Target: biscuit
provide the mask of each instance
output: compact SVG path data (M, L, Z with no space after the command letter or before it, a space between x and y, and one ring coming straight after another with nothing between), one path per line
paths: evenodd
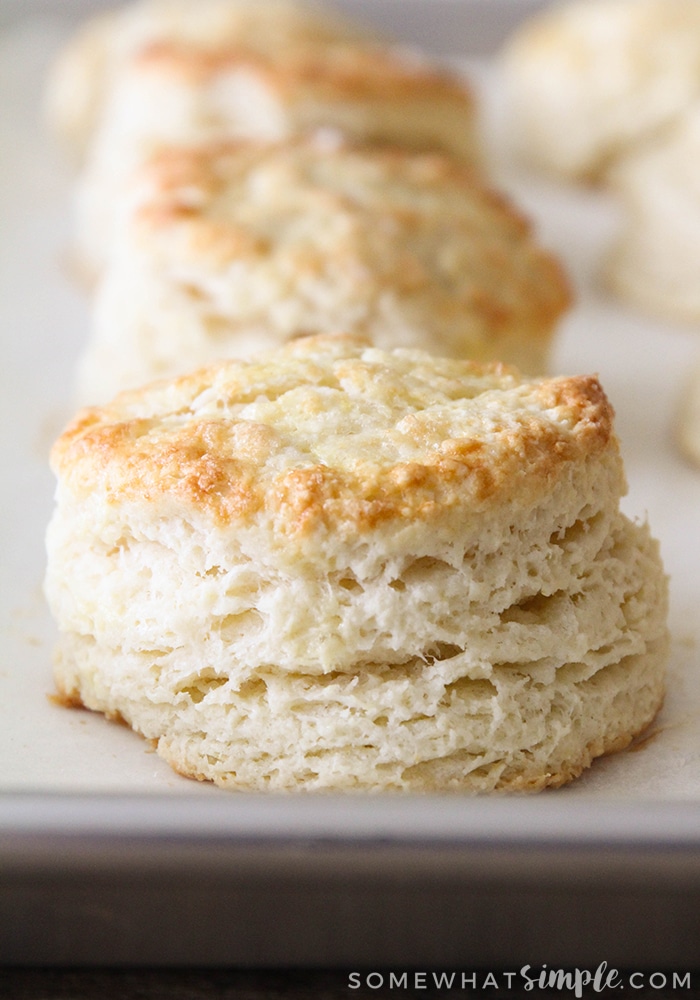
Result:
M141 51L160 44L184 45L203 56L208 52L217 52L224 46L251 46L254 50L263 46L271 51L297 39L319 44L335 39L361 36L359 29L318 4L288 0L179 0L141 0L87 19L64 46L52 66L46 91L46 112L52 130L80 154L85 153L100 122L112 90L122 70Z
M77 186L76 254L85 273L95 275L104 264L103 233L108 231L128 192L131 173L163 147L183 147L242 139L273 143L329 127L357 143L396 145L409 149L444 150L474 165L480 159L475 99L463 78L435 68L414 54L365 40L310 41L296 38L281 45L274 34L262 41L206 51L185 42L165 42L140 50L123 66L114 83Z
M624 476L609 403L593 376L530 380L501 365L449 360L409 349L384 352L350 336L306 338L246 361L228 361L121 395L106 407L81 411L54 446L51 462L58 478L56 508L48 532L47 595L61 634L55 662L56 683L63 699L124 720L151 741L178 772L232 789L531 791L570 780L600 755L624 746L653 719L663 696L666 649L666 579L649 530L619 512Z
M94 403L154 377L169 376L222 357L240 357L301 335L349 330L368 336L378 347L421 347L451 356L506 360L534 372L543 370L556 323L571 299L559 262L535 243L529 224L503 198L486 189L472 171L447 156L398 150L353 148L332 135L280 144L239 144L166 152L142 170L132 189L142 199L114 237L110 263L97 285L92 336L80 369L80 399Z
M611 289L622 298L643 310L662 318L697 324L700 319L700 179L697 175L697 164L700 153L700 103L662 134L622 159L610 173L610 185L619 197L622 209L620 227L606 260L604 278Z
M576 180L597 180L621 153L675 119L700 93L700 4L695 0L575 0L546 10L521 27L504 50L503 62L512 111L511 119L515 143L529 159L557 175Z

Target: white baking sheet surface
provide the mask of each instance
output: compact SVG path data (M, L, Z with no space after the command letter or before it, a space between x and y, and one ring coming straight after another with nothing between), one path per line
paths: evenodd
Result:
M35 19L9 27L0 36L0 274L2 508L0 562L0 791L42 793L130 793L222 797L229 793L178 777L135 734L96 715L52 704L51 654L54 632L41 592L44 563L44 532L52 507L53 478L47 467L47 449L69 415L73 366L89 326L86 301L70 279L67 250L70 234L71 170L44 131L39 110L46 65L64 30L59 20ZM573 785L542 797L637 800L700 800L700 472L684 462L674 446L674 421L687 372L700 353L700 332L662 325L622 307L599 289L596 276L617 220L615 206L604 194L558 186L517 169L506 158L497 171L500 181L537 222L542 241L561 253L576 287L579 303L563 325L554 368L564 373L598 372L616 410L630 486L624 509L641 518L647 517L660 541L671 584L672 650L665 707L646 737L628 751L600 761ZM493 67L474 67L493 123L500 119Z

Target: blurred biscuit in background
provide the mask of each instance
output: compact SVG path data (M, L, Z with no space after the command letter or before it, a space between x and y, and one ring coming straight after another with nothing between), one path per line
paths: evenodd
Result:
M244 138L273 142L329 126L358 142L447 151L474 165L481 159L475 98L463 75L439 69L418 53L365 37L314 8L298 7L273 0L207 0L199 20L199 3L184 11L181 4L135 6L85 31L108 36L109 42L87 48L91 58L68 51L60 61L51 86L57 130L89 136L77 194L77 259L86 276L93 276L104 263L93 235L108 225L107 215L121 199L124 182L134 168L163 146L188 145ZM89 79L104 80L93 109L69 111L72 93L90 93ZM102 74L91 72L91 64L103 61Z
M700 96L700 4L695 0L580 0L554 5L527 21L506 46L502 59L512 111L514 143L529 160L555 174L574 180L597 180L621 154L672 121Z
M700 325L700 134L700 101L694 108L661 134L622 158L610 173L609 183L620 199L622 208L620 230L606 260L604 276L610 288L630 303L658 317Z
M123 719L149 739L178 772L229 788L262 790L523 791L559 785L578 775L596 756L622 748L653 719L662 699L668 642L666 579L648 526L631 521L618 509L625 482L610 404L593 376L526 381L516 371L404 350L386 353L350 337L307 338L244 362L228 362L121 395L104 408L81 411L52 450L58 501L48 533L47 595L60 632L54 672L63 699Z
M476 173L450 156L381 148L353 147L334 133L324 133L280 144L238 143L163 151L132 177L132 208L117 215L110 239L110 263L97 284L92 337L82 364L80 398L88 403L109 398L115 391L155 377L169 376L222 357L242 356L305 334L351 330L367 336L379 347L419 347L449 356L512 362L529 372L545 371L556 324L570 303L569 283L555 257L538 245L529 222L505 199L487 188Z
M359 36L360 31L321 4L290 0L139 0L133 3L95 15L84 22L69 40L54 62L46 90L46 110L52 130L80 154L84 154L100 122L120 73L138 53L158 45L186 45L191 53L203 57L226 46L242 46L273 51L295 40L314 43Z

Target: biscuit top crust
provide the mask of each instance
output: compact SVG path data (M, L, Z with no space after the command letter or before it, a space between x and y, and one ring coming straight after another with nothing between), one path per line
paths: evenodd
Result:
M133 65L137 72L164 74L184 80L193 85L203 85L224 74L243 72L251 74L269 89L282 104L293 104L306 99L336 101L394 100L427 104L448 102L471 116L475 109L475 101L470 87L463 77L439 69L413 51L362 39L327 39L321 43L302 36L288 37L284 45L262 35L255 38L251 35L242 43L228 42L215 49L173 40L152 43L135 53Z
M557 258L536 244L529 221L504 197L485 186L476 172L448 155L381 148L354 148L330 130L276 145L243 143L164 151L145 166L137 184L141 207L136 212L131 231L171 273L224 273L234 264L248 263L277 278L283 288L292 278L303 291L306 282L325 280L357 303L397 294L428 302L431 315L446 330L468 322L464 317L474 317L493 337L517 324L530 338L548 341L552 326L571 303L569 285Z
M595 377L526 380L515 369L435 357L416 350L379 351L354 336L307 337L247 361L228 361L117 396L109 406L81 410L52 448L52 465L63 488L80 501L100 497L109 505L141 503L164 515L205 516L219 524L272 522L275 531L298 537L325 530L351 535L391 523L432 523L456 512L461 518L498 504L529 506L545 496L561 475L571 475L571 467L608 451L617 456L612 409Z

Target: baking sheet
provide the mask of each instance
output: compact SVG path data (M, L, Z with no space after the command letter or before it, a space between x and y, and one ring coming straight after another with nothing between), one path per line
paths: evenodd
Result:
M40 591L44 562L43 533L51 511L53 480L47 466L48 447L69 415L74 361L88 331L88 305L69 274L71 168L45 133L39 110L47 62L67 29L61 19L39 16L6 26L0 38L0 163L2 388L2 507L0 701L1 792L169 794L203 798L225 795L215 788L178 777L131 731L86 712L66 710L51 702L50 658L54 632ZM467 66L481 93L498 181L536 221L542 242L561 253L576 288L578 303L562 326L554 366L561 373L597 372L616 409L630 487L624 505L628 513L649 520L659 540L671 582L672 650L666 706L651 729L631 750L599 762L577 782L552 794L561 799L700 800L700 515L700 472L685 462L675 448L673 429L687 371L700 353L700 332L654 322L621 306L600 289L597 273L618 220L613 200L599 192L560 186L516 167L501 144L503 114L495 66L478 61Z

